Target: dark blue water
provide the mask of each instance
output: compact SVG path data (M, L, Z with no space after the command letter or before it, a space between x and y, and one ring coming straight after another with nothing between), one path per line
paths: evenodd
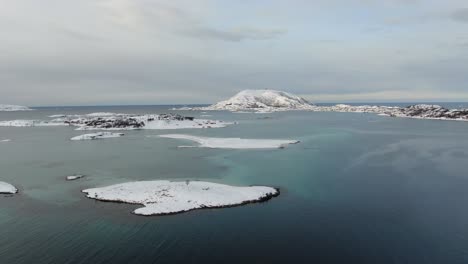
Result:
M69 138L81 133L68 127L44 128L0 128L0 138L9 138L14 141L0 144L0 179L18 185L21 193L12 197L0 197L0 264L27 263L279 263L468 263L468 176L466 172L468 161L468 122L402 119L376 116L371 114L290 112L267 114L240 114L212 112L213 118L239 121L238 125L220 129L168 131L129 131L123 138L88 142L69 142ZM279 187L282 192L280 196L265 203L225 209L204 210L164 217L142 217L129 214L135 206L100 202L87 199L80 193L80 189L127 181L151 179L197 179L243 185L259 184ZM179 141L145 136L173 132L218 137L273 138L299 139L301 143L282 150L240 150L178 149ZM0 120L24 118L40 119L52 114L101 112L148 113L168 112L169 107L129 106L128 107L42 108L32 112L16 113L0 113ZM62 178L72 173L83 173L89 176L81 181L67 182ZM200 112L182 112L197 116Z

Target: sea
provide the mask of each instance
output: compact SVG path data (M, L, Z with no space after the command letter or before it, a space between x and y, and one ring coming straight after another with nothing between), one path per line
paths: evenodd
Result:
M184 115L238 122L225 128L166 130L146 130L124 131L125 137L91 141L70 141L71 137L86 133L70 127L0 127L0 139L12 139L0 144L0 179L19 188L17 195L0 195L0 264L53 264L228 263L365 263L468 264L468 122L408 119L378 116L374 114L294 111L262 114L222 112L176 111ZM197 210L176 215L143 217L131 213L138 205L95 201L84 197L83 189L140 180L200 180L241 186L262 185L280 188L281 195L266 202L230 208ZM261 150L239 150L192 148L177 148L190 143L174 139L147 136L174 133L213 137L233 137L267 139L293 139L301 142L283 149ZM48 121L50 115L107 112L141 114L170 113L173 106L90 106L84 107L41 107L25 112L0 112L0 120L31 119ZM66 182L65 176L84 173L85 178ZM441 103L448 107L468 107L466 103Z

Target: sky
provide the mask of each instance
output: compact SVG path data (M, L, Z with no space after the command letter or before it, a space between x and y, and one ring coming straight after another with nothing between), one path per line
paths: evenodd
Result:
M36 106L57 105L174 104L211 103L227 98L244 89L270 89L281 90L301 95L313 102L367 102L468 101L468 0L238 0L40 0L0 0L0 103Z

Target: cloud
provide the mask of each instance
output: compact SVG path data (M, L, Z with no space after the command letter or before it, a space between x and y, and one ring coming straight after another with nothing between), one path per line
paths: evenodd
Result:
M60 26L57 26L56 29L57 32L64 35L65 36L77 39L77 40L90 41L99 41L103 40L102 38L97 36L76 30Z
M0 28L4 37L0 49L0 103L37 105L207 103L223 99L242 89L272 88L311 96L312 101L373 100L377 101L434 98L464 98L468 78L464 70L468 62L466 23L452 23L452 12L463 5L463 0L452 0L460 3L440 1L385 0L317 1L294 0L290 2L253 0L241 4L237 1L197 0L86 0L75 1L43 0L0 1ZM388 17L404 18L400 20L386 21ZM376 34L363 34L363 28Z
M247 28L231 30L221 30L205 27L206 28L200 27L183 32L184 35L191 37L202 39L211 39L227 41L237 42L245 40L264 40L276 38L288 32L286 30L278 29L272 29L268 30L262 29Z
M457 22L468 23L468 8L461 8L459 9L458 9L451 14L451 18Z
M172 6L163 1L146 2L137 0L107 0L99 3L107 12L108 18L116 24L132 30L137 29L144 29L147 31L159 33L162 31L170 31L188 37L206 40L217 40L237 42L245 40L264 40L276 38L286 33L288 30L280 29L265 29L254 27L241 27L233 29L220 29L205 25L204 20L195 16L194 12L183 6Z

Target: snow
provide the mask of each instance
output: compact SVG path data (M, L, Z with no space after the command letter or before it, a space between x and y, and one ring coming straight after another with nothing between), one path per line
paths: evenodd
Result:
M220 121L216 120L198 119L193 120L156 120L147 122L143 128L144 129L180 129L201 128L223 128L234 123Z
M8 121L0 121L0 126L5 127L35 127L54 126L65 126L69 124L66 124L61 122L57 122L51 121L52 122L47 121L35 120L12 120Z
M106 201L123 202L133 204L140 204L144 206L133 211L134 214L147 216L152 215L160 215L180 213L196 209L207 208L216 208L229 207L248 203L264 201L280 194L275 188L261 186L241 187L231 186L222 184L198 181L188 181L174 182L163 180L155 181L141 181L118 184L100 188L94 188L81 191L86 193L88 198Z
M4 140L0 140L0 142L9 142L12 140L10 139L2 139Z
M0 194L13 194L18 192L17 188L10 184L5 182L0 181Z
M166 135L160 135L159 137L175 139L180 139L193 141L198 143L200 145L197 147L210 148L237 149L262 149L283 148L290 144L296 144L300 142L296 140L263 139L252 139L230 138L222 138L202 137L189 135L177 134L168 134Z
M388 106L368 105L362 105L356 106L341 104L331 106L314 106L310 111L321 112L342 112L365 113L373 113L380 116L395 117L399 117L419 119L442 120L464 121L468 121L468 109L448 109L438 105L418 104L405 107Z
M28 111L33 110L25 106L13 105L0 104L0 111Z
M225 127L234 123L216 120L202 119L196 119L192 117L186 117L175 114L156 114L136 115L118 114L102 112L85 115L52 115L53 119L48 121L38 120L20 120L0 121L0 126L17 127L53 126L72 126L77 127L76 130L123 130L146 129L176 129L199 128L218 128Z
M367 105L361 105L357 106L344 104L339 104L332 106L319 106L311 104L306 100L298 96L286 92L271 90L244 90L227 100L219 102L207 107L186 107L178 109L180 110L198 110L202 111L213 110L225 110L237 113L251 113L266 114L279 111L300 110L318 112L338 112L371 113L394 117L404 117L420 119L455 120L464 121L468 121L468 109L447 109L438 105L419 104L406 107Z
M122 133L101 132L100 132L96 133L85 134L71 138L70 140L76 141L85 140L92 140L110 138L114 138L124 136L124 134Z
M127 115L125 114L118 113L106 112L94 112L96 113L91 113L86 115L86 116L91 117L105 117L118 116Z
M75 175L66 176L66 180L69 181L71 181L83 178L84 177L86 176L84 175L77 174Z
M394 111L396 109L401 109L398 107L385 106L365 105L361 105L355 106L344 104L336 104L338 105L330 106L314 106L311 110L311 111L318 112L342 112L363 113L382 113L390 111Z
M235 95L227 100L219 102L213 105L206 107L199 107L189 109L191 110L216 110L243 111L247 110L252 111L260 111L266 113L277 111L298 110L311 110L312 105L305 99L287 92L271 90L244 90ZM184 110L188 110L186 107Z

